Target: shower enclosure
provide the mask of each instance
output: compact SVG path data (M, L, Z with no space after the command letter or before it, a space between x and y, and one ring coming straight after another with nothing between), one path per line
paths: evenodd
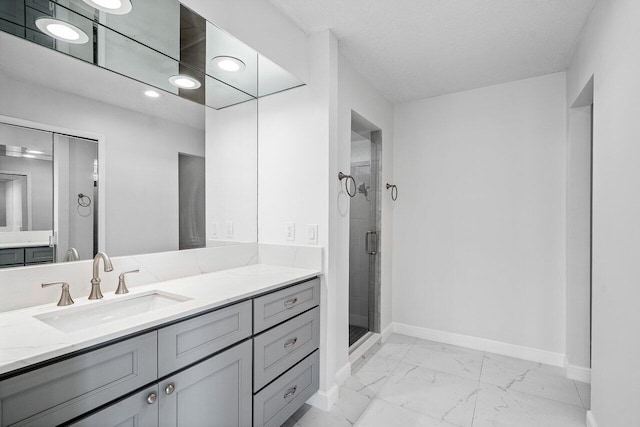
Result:
M355 190L352 181L350 192L356 194L351 198L350 209L349 280L349 346L354 348L371 332L379 332L379 307L380 271L379 253L380 243L380 223L381 155L380 132L362 118L353 113L351 145L351 168L350 173L355 182Z

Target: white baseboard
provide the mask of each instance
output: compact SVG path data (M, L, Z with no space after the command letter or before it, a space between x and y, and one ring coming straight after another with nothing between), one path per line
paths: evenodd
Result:
M381 343L385 343L392 334L395 331L393 330L394 324L392 323L390 323L387 327L382 330L381 335Z
M568 359L565 356L565 366L566 374L567 378L573 380L585 383L591 383L591 369L589 368L570 364Z
M393 332L416 337L435 341L503 355L521 359L560 367L564 367L565 354L564 354L502 342L476 337L420 327L411 325L393 322Z
M595 419L591 410L588 410L586 413L586 426L589 427L597 427L597 423Z
M351 374L351 364L352 363L348 362L341 368L336 372L335 377L336 384L339 386L342 385Z
M306 403L307 403L324 411L329 411L338 400L339 396L339 388L337 384L335 384L327 391L320 390L313 395Z

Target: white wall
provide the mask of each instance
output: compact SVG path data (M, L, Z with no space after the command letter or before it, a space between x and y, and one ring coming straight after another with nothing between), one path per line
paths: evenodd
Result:
M110 255L117 256L173 250L178 249L178 189L177 174L178 152L204 156L204 131L104 103L12 79L0 74L0 114L53 125L104 135L106 142L106 157L101 164L106 167L106 182L99 183L106 186L106 250Z
M399 197L394 209L393 302L393 321L418 327L476 337L563 354L565 343L564 271L565 265L565 74L551 75L422 100L397 106L395 115L394 168Z
M640 2L633 0L604 0L597 2L567 74L567 99L570 106L590 79L594 77L593 228L593 294L592 379L592 413L599 426L610 427L637 426L639 421L637 403L640 399L640 372L638 365L640 350L640 287L637 282L640 275L640 222L640 197L638 192L640 147L640 105L637 98L640 88L639 30Z
M591 105L584 107L568 109L568 120L572 124L567 135L567 185L566 230L566 329L567 333L566 346L566 357L569 365L588 369L590 365L590 292L590 281L591 257L590 250L591 236Z

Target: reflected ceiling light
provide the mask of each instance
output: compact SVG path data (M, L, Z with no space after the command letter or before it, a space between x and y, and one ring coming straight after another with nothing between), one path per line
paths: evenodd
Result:
M74 44L83 44L89 41L87 34L82 30L74 25L67 22L52 18L46 17L40 17L35 22L37 28L46 34L58 40Z
M212 59L211 63L221 69L228 72L237 72L245 70L246 66L244 62L234 57L228 56L217 56Z
M179 88L184 89L196 89L200 87L201 83L197 80L189 76L183 75L174 75L169 78L169 82L173 85Z
M162 95L160 93L154 90L149 89L144 92L144 95L150 98L158 98Z
M24 158L35 159L36 157L35 155L29 154L23 154L22 157Z
M122 15L129 13L132 9L132 4L130 0L82 0L87 4L95 8L111 14Z
M46 154L42 151L38 150L26 149L26 153L33 154L41 155Z

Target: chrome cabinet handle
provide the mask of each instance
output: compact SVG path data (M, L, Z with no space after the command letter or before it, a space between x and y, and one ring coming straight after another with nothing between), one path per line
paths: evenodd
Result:
M286 399L289 397L293 396L297 390L297 385L295 385L295 386L289 389L283 396L284 399Z
M298 302L298 298L296 297L292 298L291 298L285 301L284 300L284 305L286 308L290 308L295 304Z
M298 337L293 337L295 338L290 339L284 343L284 348L287 349L294 346L297 342Z
M365 250L367 254L372 255L376 255L377 253L377 232L375 231L368 231L367 233L366 231L365 242ZM370 250L369 246L370 236L375 236L375 245L373 250Z
M167 395L171 395L175 390L175 385L172 383L165 387L165 392Z
M153 392L148 395L146 401L147 399L148 404L152 404L156 402L157 398L157 394L154 392Z

